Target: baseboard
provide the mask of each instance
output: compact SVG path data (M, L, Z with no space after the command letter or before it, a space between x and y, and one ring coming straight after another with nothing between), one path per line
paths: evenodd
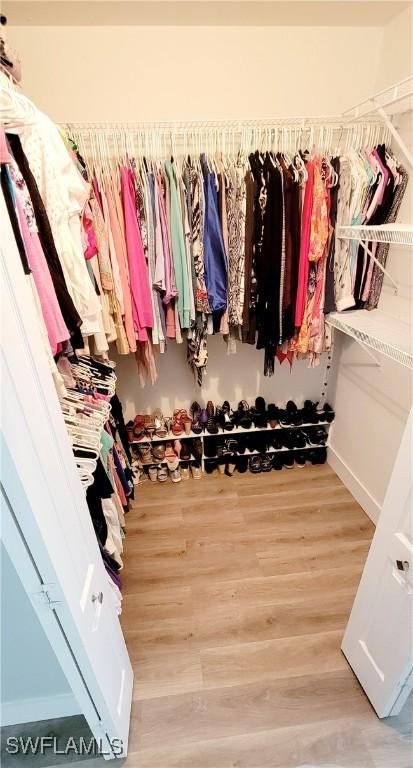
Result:
M1 703L1 727L6 726L51 719L71 716L80 714L80 710L79 705L75 697L72 693L68 693L47 697L41 697L29 699L23 699Z
M350 468L333 447L329 446L327 460L329 464L375 525L377 524L381 511L381 506Z

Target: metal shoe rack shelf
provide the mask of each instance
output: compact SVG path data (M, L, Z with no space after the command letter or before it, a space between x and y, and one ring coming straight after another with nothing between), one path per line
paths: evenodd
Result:
M144 443L152 443L173 442L175 439L180 441L199 438L202 443L202 458L201 463L203 472L205 460L212 460L217 457L205 455L204 439L216 439L229 438L233 436L255 433L260 434L267 432L284 431L294 429L304 429L314 427L316 428L321 426L327 428L331 426L331 422L322 421L315 424L311 423L304 423L300 425L294 425L270 427L253 427L249 428L235 427L231 430L224 430L221 428L217 434L211 434L207 432L196 434L192 431L188 434L175 435L171 433L164 437L153 436L152 438L147 437L142 440L132 441L129 445L136 447ZM264 453L269 454L287 452L300 452L328 446L328 436L327 440L322 444L316 446L308 445L303 448L287 448L285 447L278 449L271 447L264 452L246 449L243 454L236 452L236 455L243 455L247 456L259 453ZM158 466L166 465L165 461L156 461L152 462ZM192 462L196 460L192 457L186 461Z

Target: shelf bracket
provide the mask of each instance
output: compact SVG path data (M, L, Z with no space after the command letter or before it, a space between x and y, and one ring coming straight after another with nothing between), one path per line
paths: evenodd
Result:
M413 155L409 150L407 146L401 137L398 131L392 122L390 117L382 106L381 106L375 102L375 107L378 113L382 118L386 125L386 126L401 150L405 156L411 168L413 168Z
M381 359L377 357L374 353L364 342L360 340L355 337L350 337L352 338L361 346L366 353L374 362L376 367L380 369L382 368L382 363Z
M398 285L397 283L386 269L376 257L370 249L369 249L366 241L360 239L359 241L363 248L366 254L371 258L378 268L379 268L392 284L394 287L394 292L396 296L398 293Z
M363 340L359 338L355 335L348 333L347 332L346 336L357 343L366 353L374 362L377 368L382 369L382 363L381 356L377 357L373 351ZM334 332L340 331L342 330L333 324Z

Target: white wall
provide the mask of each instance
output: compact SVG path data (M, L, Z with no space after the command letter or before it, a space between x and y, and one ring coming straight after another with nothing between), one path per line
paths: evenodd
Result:
M335 405L336 419L331 432L329 461L373 520L377 522L413 398L413 376L411 371L382 355L380 368L376 367L363 348L355 342L336 333L338 344L334 354L333 376L329 388L329 396ZM378 309L411 325L413 334L413 262L411 248L391 246L386 267L398 284L398 292L396 296L390 282L385 277ZM410 179L399 215L399 220L407 224L413 224L413 185ZM409 148L413 149L412 113L397 118L401 135ZM394 147L397 156L404 162L400 151ZM411 176L413 169L406 168Z
M374 90L383 30L379 27L181 27L9 27L9 40L19 50L23 65L23 87L25 92L56 121L230 119L339 113L358 99L366 97ZM366 66L361 66L356 51L361 51Z
M1 569L1 726L71 715L79 713L79 708L55 655L5 548L0 545Z
M382 42L378 68L376 74L376 90L384 89L401 80L411 75L413 71L413 7L412 4L408 8L393 18L385 27Z

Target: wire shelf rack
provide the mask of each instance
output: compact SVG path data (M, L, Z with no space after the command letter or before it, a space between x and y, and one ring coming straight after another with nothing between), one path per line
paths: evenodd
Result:
M332 313L326 317L326 323L349 336L359 343L376 352L387 357L413 371L413 329L411 325L396 319L378 310L356 310L350 312Z
M374 242L394 244L413 247L413 226L398 224L388 224L390 225L370 226L339 226L337 229L337 236L342 239L358 240L366 242Z

